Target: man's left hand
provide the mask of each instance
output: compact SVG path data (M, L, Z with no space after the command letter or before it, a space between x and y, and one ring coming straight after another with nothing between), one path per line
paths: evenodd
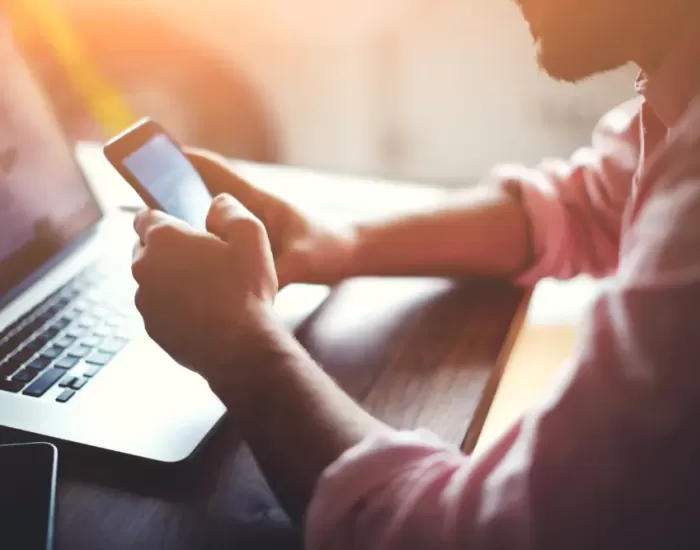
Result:
M133 274L139 286L136 296L136 304L144 319L147 333L179 363L200 373L216 388L230 379L232 366L265 333L272 315L271 305L278 290L278 284L270 244L263 224L231 196L221 194L213 201L207 220L208 233L195 230L188 225L157 210L146 210L136 217L134 224L140 240L134 251Z

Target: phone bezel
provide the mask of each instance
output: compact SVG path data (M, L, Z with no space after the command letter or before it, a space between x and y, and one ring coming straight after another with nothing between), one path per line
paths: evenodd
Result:
M123 162L125 158L142 147L153 137L157 135L164 135L182 151L181 145L160 125L147 116L113 138L104 145L103 151L107 159L119 173L134 189L148 207L163 210L162 206L142 183L126 167Z
M50 443L41 442L0 444L0 453L6 450L12 451L13 450L26 451L31 449L31 452L41 450L48 451L50 457L48 461L50 464L50 477L49 500L48 522L46 528L46 550L53 550L54 546L55 515L56 501L57 472L58 454L58 450L56 446Z

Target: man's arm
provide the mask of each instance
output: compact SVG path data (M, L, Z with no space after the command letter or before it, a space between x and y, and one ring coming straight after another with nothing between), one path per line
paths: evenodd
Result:
M639 100L633 100L614 110L601 120L594 132L591 146L580 150L567 161L547 162L535 169L500 166L478 187L451 193L442 204L425 210L358 224L354 227L337 229L315 222L286 202L233 175L226 160L206 152L192 151L190 157L214 194L225 193L233 195L264 223L271 241L281 285L299 282L334 284L343 279L358 275L494 276L518 278L521 283L530 284L545 276L568 278L580 273L607 274L617 266L621 220L639 160L640 150Z
M212 388L233 413L233 414L276 496L292 518L298 522L302 522L316 484L325 469L345 452L367 437L392 432L390 428L368 414L337 386L313 360L270 310L261 323L263 329L250 338L247 346L234 356L236 364L229 367L236 381L223 380Z
M576 356L552 393L477 462L421 434L397 433L377 422L348 398L270 315L257 342L252 341L247 356L238 356L234 384L221 383L214 389L229 405L273 489L295 519L308 514L307 544L311 550L329 548L370 550L488 548L656 547L691 536L696 520L689 517L700 488L700 445L694 436L700 411L700 237L696 221L700 215L700 177L668 189L660 189L637 223L617 281L597 300Z
M575 356L551 394L476 463L418 436L380 435L363 442L327 470L312 501L307 528L307 544L311 550L325 548L383 550L408 548L455 549L508 548L513 549L698 547L700 530L697 525L697 496L700 491L700 444L695 434L700 411L700 237L696 224L700 213L700 176L694 154L683 170L677 153L686 143L677 143L680 147L668 153L666 175L654 172L657 184L629 236L619 275L595 304ZM382 470L379 478L373 473L379 464Z
M483 183L477 187L449 194L443 204L414 213L358 224L353 229L349 258L344 271L338 274L337 280L360 275L460 276L471 275L513 277L529 267L532 262L532 239L528 217L519 198L500 185L500 181L493 184Z
M342 271L328 277L334 280L356 275L428 275L451 276L470 275L509 276L518 275L521 282L530 284L543 277L569 278L580 273L605 275L617 268L621 221L638 165L640 152L639 101L635 99L614 110L602 119L593 133L592 145L577 151L569 161L546 161L536 169L514 166L497 167L487 182L477 188L453 194L443 205L424 212L361 224L356 227L350 260Z
M346 451L367 437L392 431L362 410L313 361L273 310L273 301L278 289L276 274L268 236L259 220L229 195L220 195L212 203L207 222L208 232L196 230L189 225L160 211L146 210L135 217L134 226L140 240L134 248L132 273L138 285L135 300L149 335L180 364L201 374L225 404L250 444L272 487L292 517L301 521L318 479L326 468Z

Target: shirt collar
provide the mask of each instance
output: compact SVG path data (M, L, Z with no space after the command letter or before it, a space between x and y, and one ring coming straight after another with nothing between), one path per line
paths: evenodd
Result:
M636 86L654 112L667 128L675 126L693 99L700 91L700 32L697 21L693 21L681 35L667 55L659 68L652 75L647 75L643 72L638 76Z

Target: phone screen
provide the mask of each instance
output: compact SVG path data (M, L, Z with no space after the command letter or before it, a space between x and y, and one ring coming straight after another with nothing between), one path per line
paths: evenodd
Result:
M154 134L140 147L123 158L122 164L130 173L150 194L164 212L181 219L198 229L206 229L206 217L213 198L198 173L178 146L165 134Z
M52 546L56 472L56 449L51 444L38 444L14 445L0 446L0 548L10 550L50 550Z

